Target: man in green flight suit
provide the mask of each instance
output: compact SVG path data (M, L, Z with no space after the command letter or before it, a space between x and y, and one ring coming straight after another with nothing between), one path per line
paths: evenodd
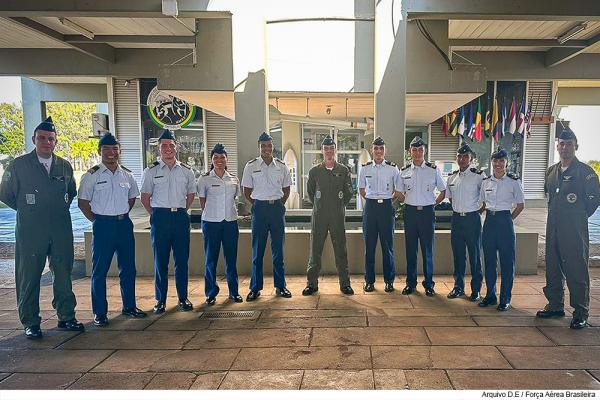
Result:
M345 230L345 208L353 195L353 191L350 172L347 167L336 162L336 144L328 134L322 142L322 152L324 160L321 164L315 166L310 170L307 185L307 192L313 207L312 217L310 255L307 272L307 285L302 294L307 297L318 291L318 279L321 268L321 260L324 244L329 231L331 237L339 279L340 291L347 295L353 295L355 291L351 288L348 270L348 263Z
M35 128L32 139L36 149L13 160L3 175L0 187L0 201L17 211L15 236L16 240L15 263L16 290L19 318L25 329L26 338L37 339L42 337L39 303L40 281L47 259L54 278L53 283L54 298L52 304L57 311L59 329L83 332L84 326L75 319L76 298L72 290L71 274L74 259L73 236L69 207L77 192L72 168L69 162L57 156L53 152L57 142L57 135L52 119L49 117Z
M578 147L576 136L569 127L565 126L559 121L562 129L557 141L557 148L561 161L547 169L546 175L545 190L548 197L548 212L546 232L546 285L543 290L548 302L543 310L538 311L536 315L541 318L564 317L564 289L565 277L570 295L570 303L574 310L570 328L575 329L586 328L589 311L589 299L590 285L588 268L589 252L589 240L588 219L596 210L600 204L600 186L598 176L592 168L575 157L575 152Z

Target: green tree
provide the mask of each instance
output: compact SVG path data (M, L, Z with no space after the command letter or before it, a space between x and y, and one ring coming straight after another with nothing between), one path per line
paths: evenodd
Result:
M21 154L25 151L23 120L23 115L21 106L16 104L8 103L0 103L0 155L8 156L8 160L12 159Z
M592 160L593 161L588 161L587 164L592 167L599 176L600 176L600 161L596 161Z

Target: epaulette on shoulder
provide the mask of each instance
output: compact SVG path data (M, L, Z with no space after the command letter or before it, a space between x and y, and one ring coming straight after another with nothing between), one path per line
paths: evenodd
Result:
M97 171L98 171L100 167L101 166L97 165L91 168L87 171L88 173L93 174Z
M456 170L452 171L451 175L453 175L459 173L460 170Z
M492 176L493 175L488 175L490 176L486 176L485 178L482 179L485 180L490 179Z
M373 161L370 161L361 165L364 166L362 167L367 166L373 164Z
M161 163L158 161L154 161L156 162L153 162L149 168L150 169L151 169L159 165Z
M277 158L274 158L275 160L276 161L284 165L286 165L284 164L286 163L281 160Z
M121 168L126 171L131 173L132 171L126 167L122 165L121 164Z
M476 169L478 168L470 168L470 171L474 173L479 174L479 175L482 174L483 171L481 170Z
M393 162L387 160L384 162L388 165L393 166L391 167L396 167L396 164Z
M408 164L401 169L403 171L409 168L410 168L411 164Z
M210 174L210 170L202 174L202 176L209 176Z
M431 168L435 169L438 167L434 164L429 162L425 162L426 165Z
M189 164L184 163L180 163L181 166L187 169L191 170L191 166L187 165Z
M256 161L258 159L256 158L253 159L247 162L247 164L250 164Z
M511 172L509 172L508 171L507 176L510 178L514 180L518 180L519 179L518 175L515 174Z

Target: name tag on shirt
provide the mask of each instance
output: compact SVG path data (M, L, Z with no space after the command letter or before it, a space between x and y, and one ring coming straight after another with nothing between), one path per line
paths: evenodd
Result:
M108 182L106 181L100 181L96 182L96 184L104 184Z

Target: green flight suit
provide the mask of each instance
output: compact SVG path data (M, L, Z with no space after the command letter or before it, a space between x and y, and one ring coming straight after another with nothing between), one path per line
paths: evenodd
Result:
M70 162L54 155L49 174L39 161L35 150L13 160L5 172L0 185L0 200L17 211L15 235L16 240L15 263L15 274L17 301L20 321L26 327L39 325L41 321L39 310L40 280L48 256L50 269L53 273L53 288L54 296L52 304L57 311L59 321L66 321L75 318L76 299L72 289L71 274L74 260L73 237L69 207L76 194L76 187Z
M574 308L573 317L578 318L587 318L589 313L589 275L588 271L589 245L588 219L596 210L600 203L600 186L598 176L590 166L575 159L565 172L561 171L560 162L548 168L546 175L545 188L548 198L548 212L546 232L546 285L543 290L548 301L550 310L559 311L564 309L564 290L565 276L570 295L570 304Z
M332 170L328 170L323 163L310 169L307 185L307 192L309 199L313 205L311 224L310 247L310 255L307 272L307 285L314 288L318 288L318 278L321 268L321 260L325 241L329 232L331 237L339 279L340 288L350 286L350 280L348 272L348 265L345 230L345 208L353 196L353 191L350 172L347 167L336 162Z

